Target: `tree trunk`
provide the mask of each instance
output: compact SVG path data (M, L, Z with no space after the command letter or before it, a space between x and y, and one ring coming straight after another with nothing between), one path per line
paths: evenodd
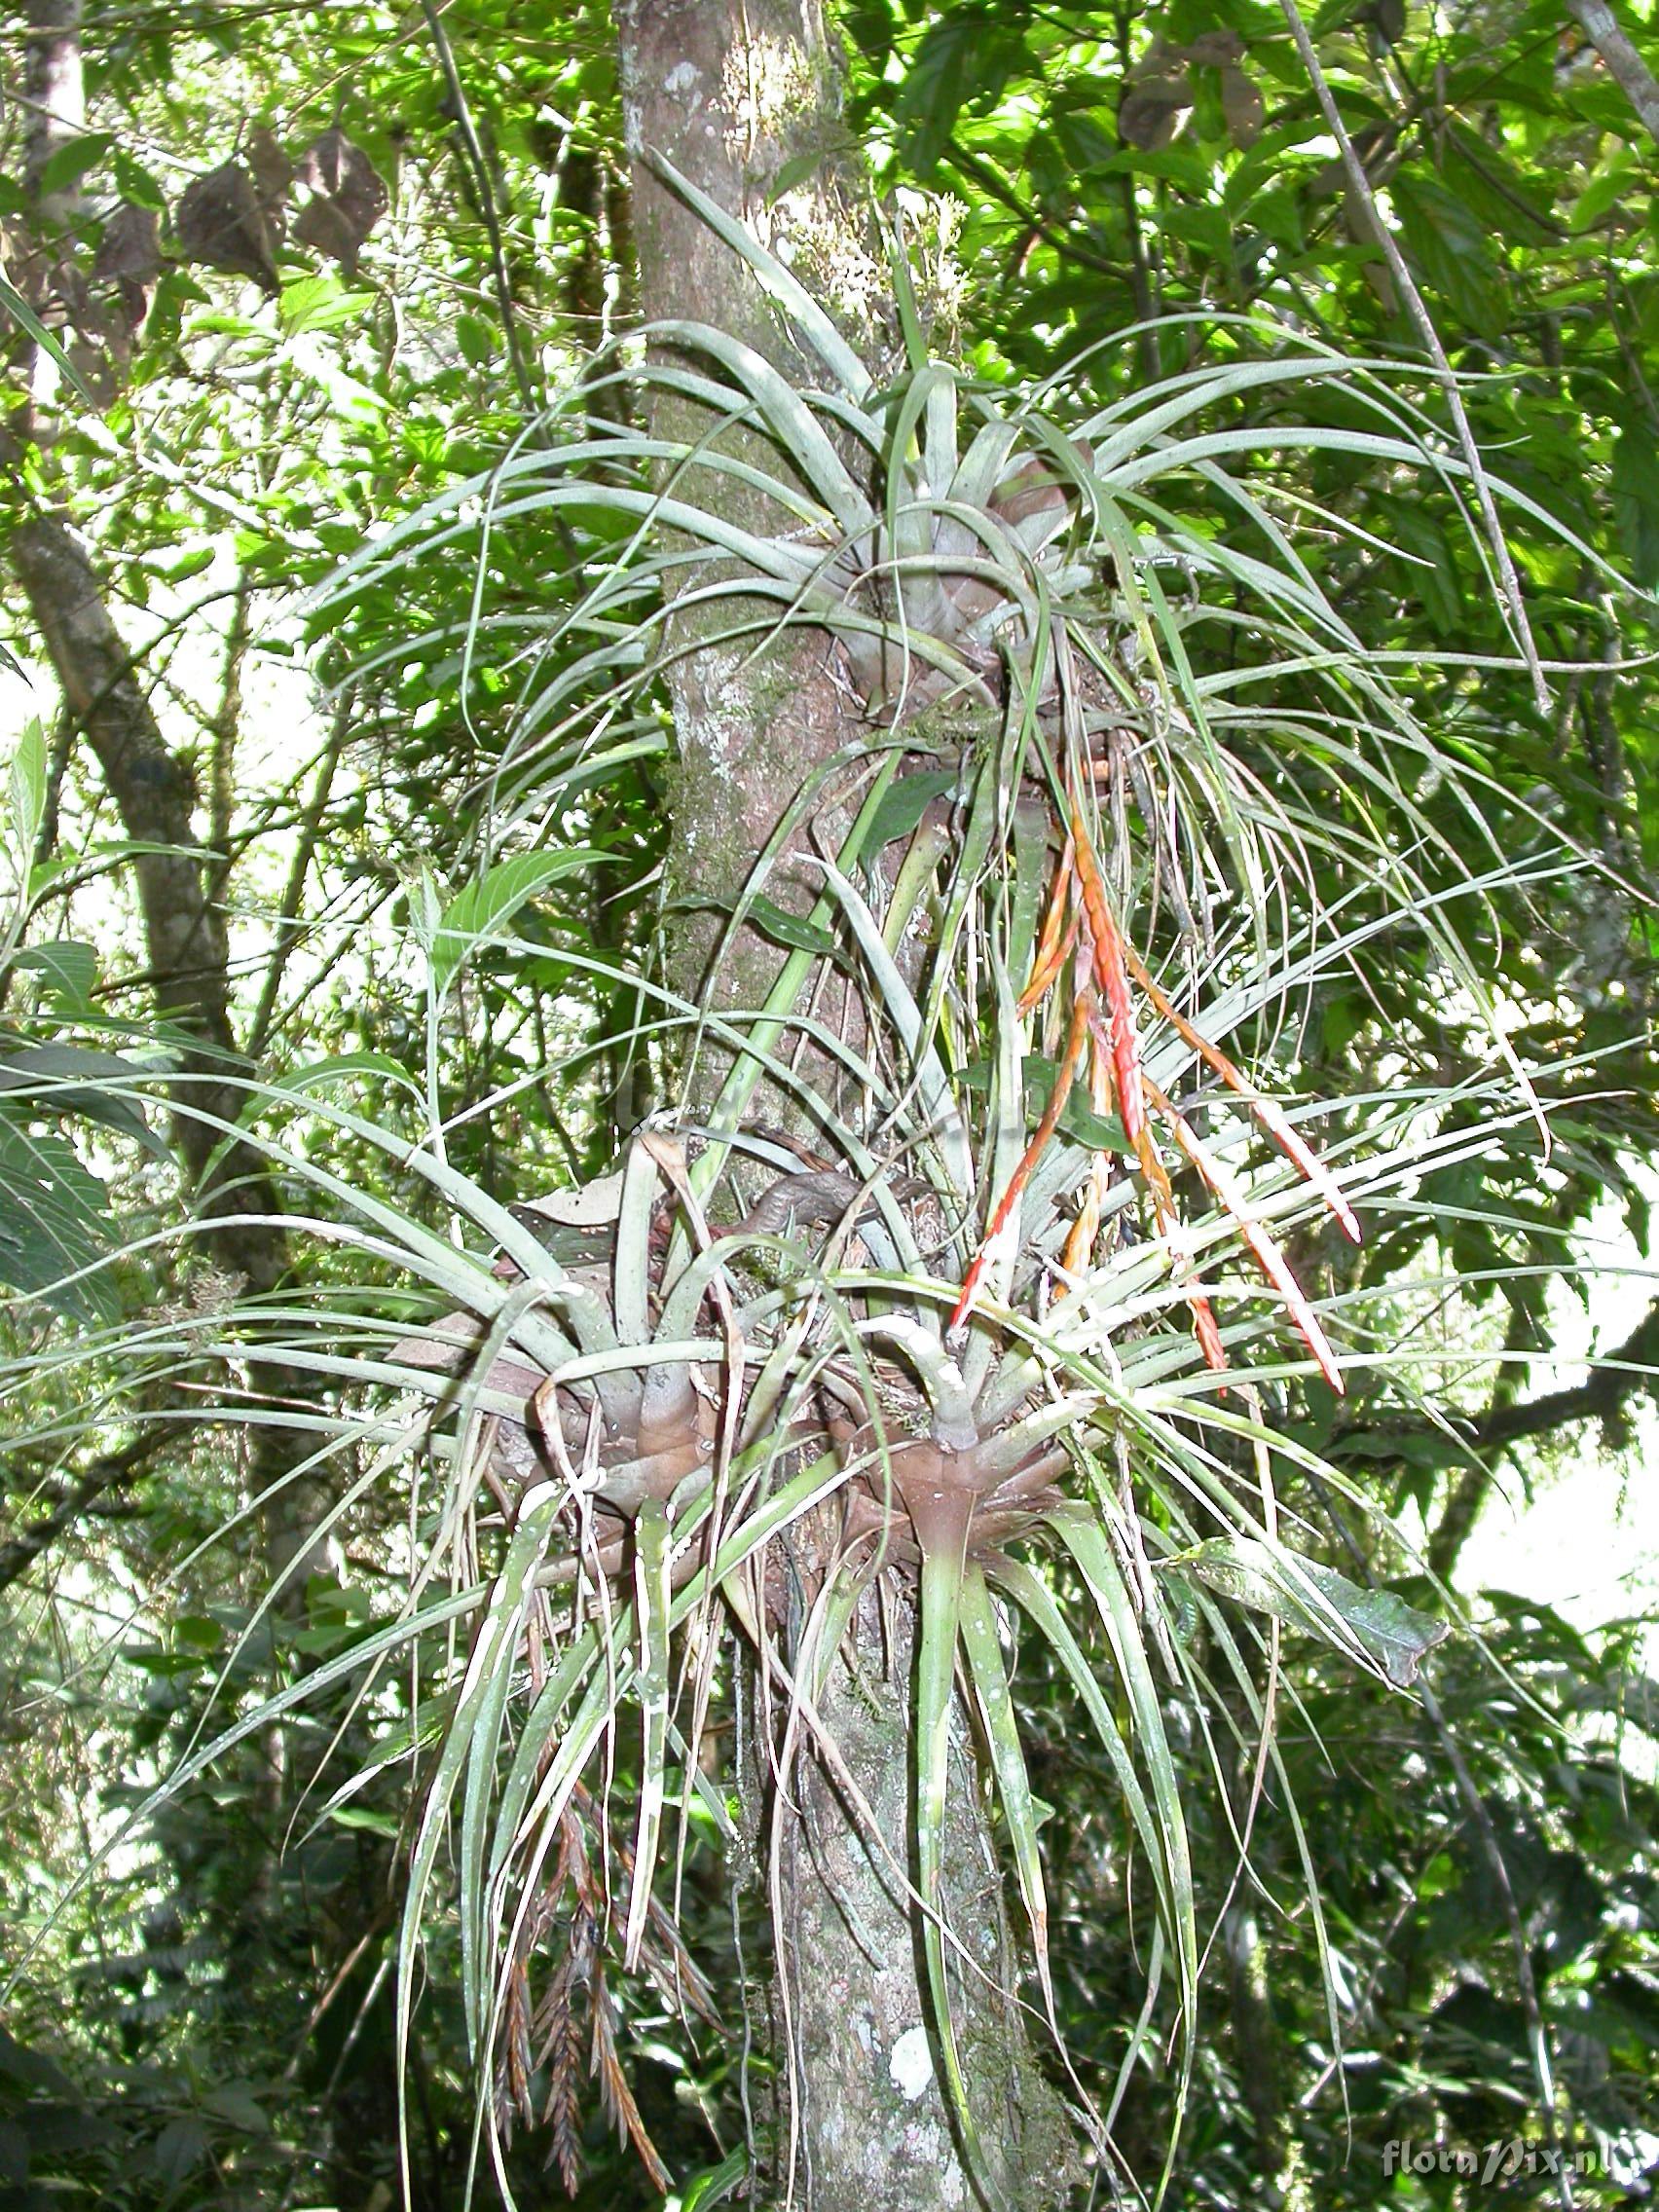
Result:
M714 325L791 372L802 367L752 271L648 166L647 154L660 154L785 260L809 270L871 271L869 248L855 202L830 151L838 139L840 66L814 0L617 0L624 127L631 161L641 312L647 323L682 318ZM756 660L747 639L682 657L671 673L678 762L670 796L673 835L666 879L669 902L695 901L688 914L679 912L665 947L668 981L689 998L699 994L719 929L718 907L734 902L761 851L809 775L860 734L821 634L792 629ZM756 934L741 935L715 994L722 1007L758 1007L780 964L774 948ZM657 434L694 438L709 425L706 413L672 398L653 410ZM729 520L775 528L759 497L722 477L719 496ZM804 908L820 886L793 881L786 862L767 886L775 901ZM818 153L814 172L778 199L772 187L784 166ZM848 334L868 341L867 281L847 287L864 313ZM728 627L736 610L702 614L704 631ZM697 615L681 618L681 638L696 635Z
M915 1625L909 1594L898 1593L884 1631L876 1595L867 1593L821 1700L845 1771L874 1815L878 1840L866 1835L824 1763L806 1760L771 1804L781 1873L773 2003L776 2073L785 2096L774 2186L808 2212L916 2212L977 2198L940 2083L938 2041L919 1969L918 1921L903 1883L914 1880L908 1712ZM633 174L641 311L648 322L680 317L716 325L790 371L800 367L753 273L648 166L658 153L800 272L869 357L877 347L869 304L884 294L859 215L856 183L840 172L839 62L814 0L617 0L621 84ZM682 656L670 672L677 739L667 893L730 904L811 773L869 733L831 676L829 639L795 629L756 656L722 645ZM1062 2199L1077 2165L1072 2124L1039 2069L1019 2006L994 1845L961 1713L957 1714L946 1909L967 1963L956 1970L953 2017L990 2185L1030 2211ZM758 1007L781 956L757 936L740 943L716 976L707 969L719 923L688 929L678 913L664 952L672 984L721 1009ZM692 436L702 427L683 401L660 403L653 426L660 435ZM818 885L790 879L787 861L767 885L770 896L803 906ZM740 521L741 493L722 482L722 507ZM786 163L796 180L781 195L774 188Z
M860 2212L929 2212L981 2201L980 2184L966 2161L940 2083L937 2036L919 1967L919 1926L902 1876L915 1877L909 1851L911 1769L909 1678L916 1628L908 1593L894 1594L884 1634L876 1592L867 1592L819 1706L842 1765L874 1819L874 1845L821 1764L803 1762L794 1781L800 1817L775 1801L784 1878L774 2005L780 2077L793 2096L797 2200L810 2212L856 2205ZM989 2187L1021 2212L1063 2202L1081 2175L1075 2125L1040 2068L1016 1991L1021 1966L1004 1906L1003 1880L971 1739L959 1707L953 1716L949 1798L941 1855L952 2022Z

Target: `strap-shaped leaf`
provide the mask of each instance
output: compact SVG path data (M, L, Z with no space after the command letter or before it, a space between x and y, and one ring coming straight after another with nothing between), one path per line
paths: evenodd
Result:
M982 1571L969 1564L964 1572L960 1599L962 1634L968 1673L985 1728L1000 1801L1009 1831L1019 1885L1031 1930L1036 1968L1051 2024L1057 2027L1048 1946L1048 1914L1036 1812L1019 1727L1004 1667L994 1611Z
M665 1791L665 1760L669 1696L670 1532L666 1505L649 1497L642 1504L635 1523L635 1604L639 1656L638 1689L643 1726L640 1800L633 1878L626 1924L624 1965L630 1972L637 1965L648 1909Z
M781 262L761 245L749 229L688 180L661 154L650 150L645 157L653 168L756 273L764 287L776 297L801 334L853 399L862 401L869 392L872 381L855 350L843 339L823 308Z

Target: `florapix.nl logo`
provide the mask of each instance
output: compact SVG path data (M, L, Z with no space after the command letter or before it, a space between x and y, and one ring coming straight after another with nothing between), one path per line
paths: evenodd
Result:
M1641 2172L1659 2144L1630 2136L1598 2136L1587 2142L1566 2143L1519 2134L1476 2144L1392 2138L1381 2147L1381 2168L1384 2180L1395 2176L1460 2175L1487 2187L1522 2177L1558 2178L1608 2177L1623 2181Z

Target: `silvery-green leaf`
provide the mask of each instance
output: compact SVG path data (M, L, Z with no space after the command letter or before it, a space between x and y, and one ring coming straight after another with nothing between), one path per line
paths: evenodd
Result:
M1220 1594L1342 1648L1351 1639L1397 1686L1410 1687L1424 1654L1450 1634L1450 1624L1417 1610L1389 1589L1364 1589L1333 1569L1289 1551L1247 1538L1214 1538L1168 1563Z

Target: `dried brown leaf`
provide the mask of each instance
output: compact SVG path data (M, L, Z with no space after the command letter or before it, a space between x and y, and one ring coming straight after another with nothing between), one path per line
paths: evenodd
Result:
M1235 29L1220 27L1202 33L1182 50L1186 58L1194 63L1209 66L1224 67L1238 60L1245 51L1244 42Z
M1125 92L1120 104L1118 122L1120 135L1124 143L1144 150L1158 150L1171 143L1194 104L1192 92L1184 70L1180 75L1149 78Z
M1261 132L1265 117L1264 101L1259 89L1237 66L1230 64L1221 71L1221 97L1223 113L1229 134L1235 147L1244 148L1252 144Z
M669 2175L643 2121L616 2049L614 2011L603 1979L596 1973L592 1993L592 2067L600 2083L603 2103L619 2135L631 2142L655 2188L666 2194L669 2187Z
M268 217L276 225L279 236L282 219L280 209L294 176L294 167L269 127L261 124L251 131L246 142L246 160Z
M294 239L338 261L348 276L354 275L361 247L389 203L387 187L366 154L335 128L321 134L302 153L295 177L312 195L294 225Z
M155 210L123 202L105 220L92 272L94 282L131 281L141 286L154 281L163 266L158 217Z
M279 289L274 257L275 237L253 174L240 161L231 160L194 181L181 198L175 212L174 228L184 259L252 278L274 297Z

